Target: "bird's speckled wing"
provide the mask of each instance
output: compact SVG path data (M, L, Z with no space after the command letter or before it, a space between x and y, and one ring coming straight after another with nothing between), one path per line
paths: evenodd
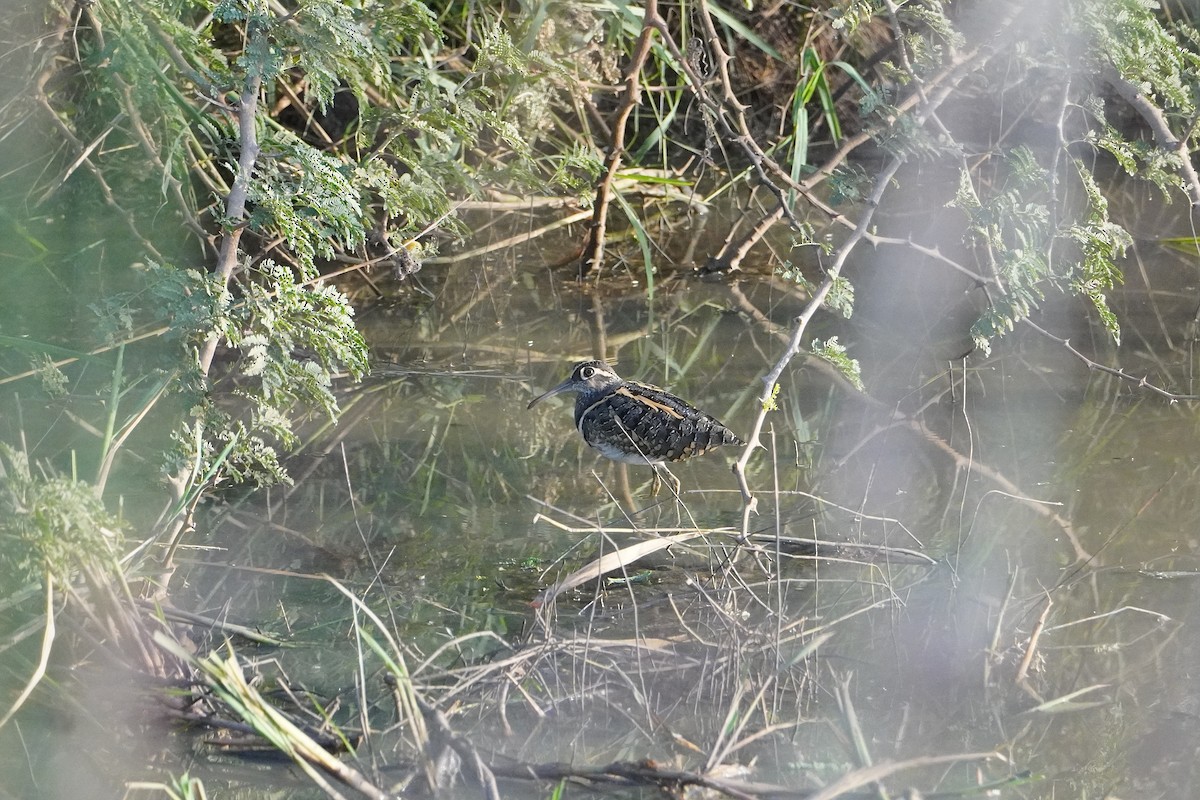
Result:
M587 443L610 458L631 463L660 463L666 461L679 461L699 455L716 446L742 443L740 439L719 421L682 400L656 387L627 380L622 386L580 409L576 422Z

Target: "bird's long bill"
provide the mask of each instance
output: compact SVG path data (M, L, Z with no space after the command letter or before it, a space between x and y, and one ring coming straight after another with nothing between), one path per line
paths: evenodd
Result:
M540 402L548 398L569 390L572 384L571 379L567 380L530 401L527 406L527 410L532 408Z

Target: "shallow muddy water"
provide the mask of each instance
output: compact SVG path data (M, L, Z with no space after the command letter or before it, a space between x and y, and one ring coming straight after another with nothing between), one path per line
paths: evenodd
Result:
M434 264L402 284L376 278L383 297L350 282L376 365L363 385L343 387L341 424L314 429L289 466L296 484L206 506L173 597L176 606L264 630L288 646L241 646L241 656L323 699L338 722L384 729L394 721L378 662L352 634L360 615L327 578L335 578L380 616L403 646L418 689L437 702L459 733L498 758L589 766L646 759L692 771L720 765L740 780L814 789L866 764L940 758L887 776L892 791L972 791L994 781L1010 797L1191 797L1196 791L1195 749L1200 743L1200 692L1194 674L1200 651L1200 495L1197 491L1196 410L1089 367L1060 344L1026 327L969 356L965 328L980 303L967 283L901 250L858 251L852 265L857 310L849 321L819 315L813 336L837 335L863 367L864 394L813 361L792 363L747 474L760 509L751 521L754 550L734 542L743 504L728 466L739 450L727 447L675 468L682 495L650 497L648 469L618 467L585 447L573 427L569 397L526 410L527 401L566 377L573 362L602 354L627 377L665 386L744 434L757 414L759 389L806 297L800 287L761 271L708 280L688 276L688 242L701 241L710 218L681 225L651 293L642 267L619 268L584 286L559 266L569 238ZM66 797L116 795L126 786L188 771L205 779L212 796L296 796L284 762L219 752L200 736L150 720L130 678L83 659L65 710L42 704L3 735L4 796ZM1148 239L1191 230L1185 214L1129 192L1123 213L1140 240L1115 303L1124 325L1124 344L1115 349L1076 301L1051 300L1035 321L1094 359L1178 392L1192 392L1194 322L1200 295L1196 261ZM703 534L549 600L544 590L603 552L692 530ZM386 733L358 756L388 765ZM913 226L899 199L880 225ZM511 797L550 792L517 783ZM133 484L128 503L154 491Z

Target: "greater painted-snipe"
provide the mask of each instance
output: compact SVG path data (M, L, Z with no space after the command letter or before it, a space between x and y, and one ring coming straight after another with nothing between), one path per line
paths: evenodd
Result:
M654 472L652 493L657 494L660 481L660 468L667 462L678 462L704 453L715 446L744 444L732 431L712 416L658 387L621 378L605 361L593 360L576 363L569 378L530 402L528 408L554 395L576 392L575 425L588 445L610 459L638 465L650 465ZM677 495L680 482L664 467Z

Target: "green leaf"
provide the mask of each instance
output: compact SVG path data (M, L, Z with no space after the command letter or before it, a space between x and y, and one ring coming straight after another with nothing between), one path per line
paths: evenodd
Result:
M864 390L859 362L855 359L849 357L846 349L834 336L825 341L815 340L810 344L810 351L815 356L830 364L860 391Z

